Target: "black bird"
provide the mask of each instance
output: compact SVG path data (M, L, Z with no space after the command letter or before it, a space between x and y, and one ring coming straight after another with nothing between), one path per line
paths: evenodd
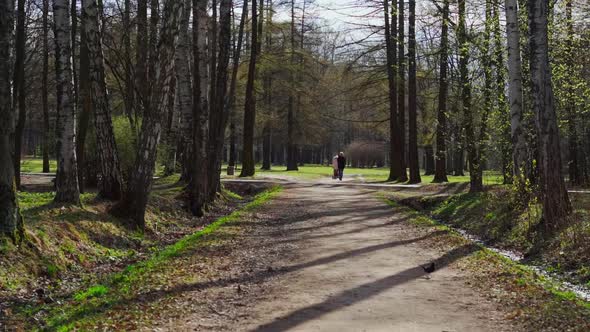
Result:
M427 273L433 273L435 270L435 263L433 262L425 266L421 266L423 270Z

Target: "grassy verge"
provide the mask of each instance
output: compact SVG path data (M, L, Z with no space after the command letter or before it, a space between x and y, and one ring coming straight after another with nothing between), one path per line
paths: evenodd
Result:
M41 312L45 313L43 329L65 331L91 326L96 319L103 313L113 306L131 302L143 293L159 290L163 287L169 286L166 279L180 267L175 266L175 259L187 255L204 246L214 245L218 241L223 241L217 236L221 227L240 220L279 193L281 188L276 187L258 194L250 203L226 216L219 218L198 232L185 236L178 241L154 253L143 261L130 265L121 272L109 275L93 285L75 293L67 298L61 300L61 305L54 304L22 308L22 315L30 317Z
M519 264L478 244L479 249L465 259L457 261L459 268L469 270L472 286L479 289L495 302L499 303L508 313L507 319L514 319L517 324L522 324L526 330L585 331L590 327L590 303L578 298L573 292L562 291L557 283L539 274L533 269L525 265ZM448 226L437 221L422 211L418 211L400 204L387 193L380 193L381 199L398 211L409 216L410 222L419 227L443 232L431 239L431 244L447 251L470 242L461 235ZM449 201L441 206L448 208ZM471 202L471 208L477 208Z
M477 236L487 243L496 247L513 250L523 253L527 258L536 264L547 265L552 272L566 273L570 281L590 285L590 194L571 194L574 212L570 218L569 226L562 230L552 238L540 245L537 240L538 236L537 231L541 218L541 206L532 202L526 205L520 204L507 187L496 187L482 193L465 193L449 196L432 196L404 197L398 194L389 194L391 198L420 211L430 215L434 218L454 227L465 230L469 233Z

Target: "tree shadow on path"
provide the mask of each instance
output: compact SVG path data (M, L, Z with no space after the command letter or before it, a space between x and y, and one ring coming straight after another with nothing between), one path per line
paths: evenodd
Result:
M373 297L387 290L411 281L420 277L425 274L421 267L417 267L409 268L393 275L346 290L331 296L326 300L295 311L281 317L270 323L260 326L251 332L275 332L286 331L307 322ZM442 268L459 259L480 250L478 246L473 244L469 244L454 249L446 253L437 259L433 261L438 269Z

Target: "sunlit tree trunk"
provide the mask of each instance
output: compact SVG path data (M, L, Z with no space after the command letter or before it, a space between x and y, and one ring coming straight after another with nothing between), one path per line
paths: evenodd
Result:
M256 73L256 65L258 53L258 21L257 0L252 0L252 23L251 42L252 44L246 89L244 116L244 127L242 156L243 160L242 166L241 177L253 176L255 174L254 145L254 132L256 112L256 100L254 88L254 84Z
M0 0L0 157L0 200L0 234L4 234L10 237L16 242L20 242L24 235L23 222L20 212L16 194L16 190L14 168L12 157L12 147L10 136L13 130L12 126L14 114L12 107L11 94L11 80L10 76L11 58L11 41L14 23L14 2L11 0Z
M514 176L518 178L522 177L528 177L527 166L527 145L526 134L524 129L523 110L522 66L520 51L520 31L518 19L518 4L517 0L505 0L507 42L508 56L508 85L511 125L512 157Z
M71 28L69 0L53 0L55 39L57 102L57 111L58 115L57 126L57 160L56 191L55 202L62 203L79 204L79 194L77 161L75 149L76 145L76 110L74 100L74 91L72 75L71 38Z
M143 115L141 131L135 163L132 171L125 195L113 212L118 215L130 218L132 222L131 227L143 230L145 226L145 213L154 172L158 146L162 131L162 121L165 113L170 91L172 87L174 72L174 61L176 41L178 34L180 18L182 13L183 1L166 0L164 4L162 26L159 33L160 42L157 48L153 53L157 53L158 60L155 66L153 89Z
M401 0L398 0L398 7L399 9L397 14L399 19L398 28L398 77L398 112L399 134L400 170L398 181L403 182L408 181L406 159L406 111L405 96L406 98L405 89L405 56L406 58L404 40L405 34L404 7L405 3Z
M123 39L125 59L124 69L125 73L125 113L129 120L130 126L135 129L135 120L133 114L133 110L135 106L134 77L132 67L132 60L131 56L132 52L131 39L131 35L133 32L133 25L131 21L131 0L124 0L123 27L125 31L123 31Z
M437 183L444 182L448 182L446 167L446 153L447 117L448 80L447 76L449 44L448 39L449 9L449 0L444 0L442 11L441 42L440 50L439 89L437 114L436 137L435 172L435 174L433 182Z
M122 180L119 157L115 140L108 94L106 83L105 68L102 44L102 35L100 24L101 23L98 5L96 0L82 0L83 15L84 19L84 31L86 35L86 45L88 53L89 63L89 74L94 114L94 120L96 139L97 153L100 165L100 170L101 178L99 184L99 196L106 199L117 200L121 198L122 190Z
M86 142L88 130L94 106L92 100L90 78L90 60L87 45L85 28L86 20L82 20L81 25L80 41L79 78L78 82L79 84L80 106L80 110L78 114L77 135L76 153L79 173L79 186L81 193L85 193L85 186L91 182L90 174L95 169L87 164L86 151Z
M408 150L410 175L409 183L421 183L419 158L418 153L418 140L417 136L418 132L417 123L417 79L416 75L417 70L416 59L416 37L415 26L416 0L410 0L409 5L409 17L408 56L409 67L408 70L408 88L409 92L408 101L409 131L409 152Z
M575 70L574 66L571 62L574 61L574 32L572 12L572 0L566 0L565 6L566 12L566 39L565 43L566 53L570 62L566 64L569 68L565 72L573 75L568 75L567 82L568 89L567 94L569 99L565 101L566 105L566 113L568 125L568 131L569 135L568 140L568 151L569 155L568 160L568 164L569 180L572 185L579 185L583 183L578 160L578 146L579 142L577 124L578 126L578 119L575 102L573 100L575 92L573 79L574 75L573 71Z
M546 232L553 232L564 226L567 215L571 213L571 205L562 175L561 151L552 84L551 67L549 62L548 47L548 2L544 0L528 0L529 30L531 57L530 65L532 80L532 87L533 107L536 118L537 134L539 153L540 191L543 208L543 221Z
M267 118L264 125L263 134L263 157L262 170L270 170L272 166L271 164L272 144L272 78L270 74L266 73L264 79L264 97L263 97L267 114ZM272 45L272 2L269 0L267 4L267 25L265 37L265 44L266 52L270 52ZM260 29L260 34L262 37L262 29Z

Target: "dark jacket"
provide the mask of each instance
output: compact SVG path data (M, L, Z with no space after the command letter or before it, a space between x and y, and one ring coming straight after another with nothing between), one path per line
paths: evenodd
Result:
M346 166L346 158L343 156L338 156L337 160L338 162L338 168L340 169L344 169Z

